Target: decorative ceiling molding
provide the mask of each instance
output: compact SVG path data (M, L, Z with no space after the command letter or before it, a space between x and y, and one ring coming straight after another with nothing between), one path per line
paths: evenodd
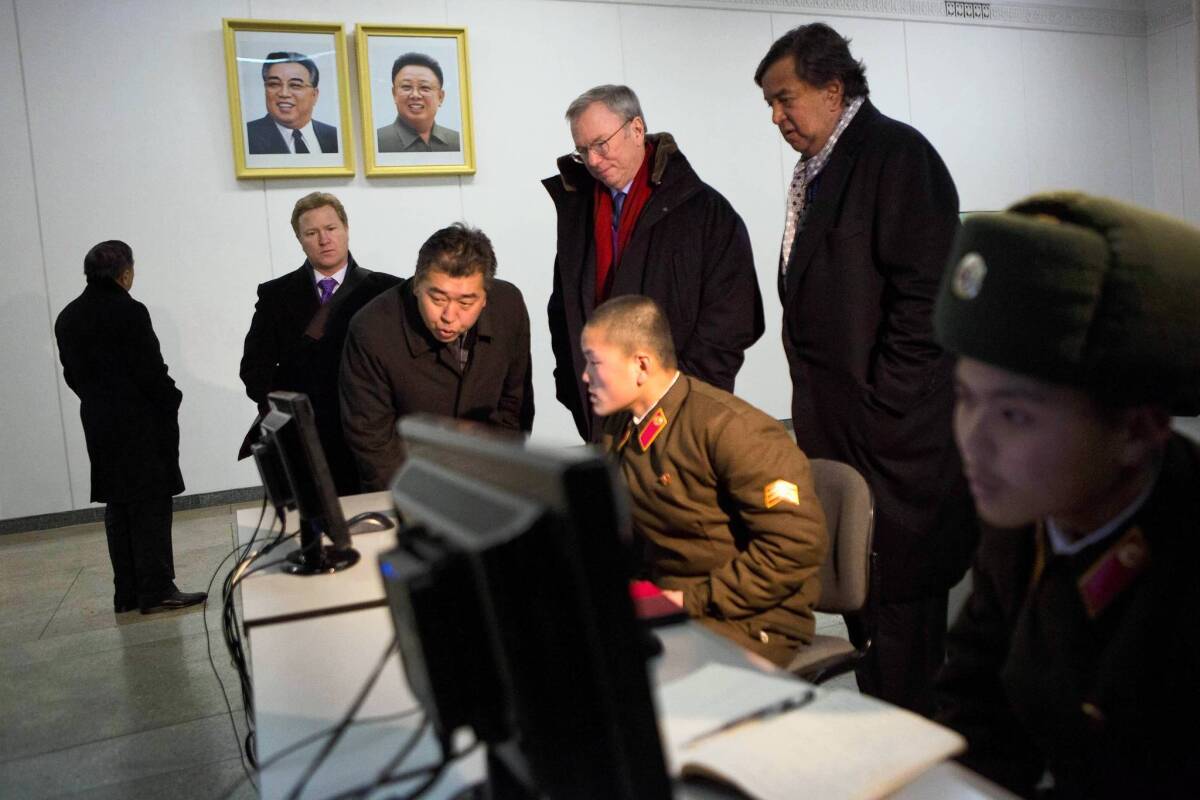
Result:
M1140 36L1190 21L1192 17L1191 0L1147 0L1151 5L1162 4L1164 11L1150 15L1142 11L1042 4L958 2L954 0L559 0L563 2L598 2L623 5L642 5L705 9L714 9L893 19L975 26L1019 28L1128 36ZM987 15L962 14L963 6L987 9ZM1148 22L1152 15L1156 27L1152 29Z
M1146 27L1148 35L1159 33L1188 23L1193 20L1193 9L1191 0L1147 0Z

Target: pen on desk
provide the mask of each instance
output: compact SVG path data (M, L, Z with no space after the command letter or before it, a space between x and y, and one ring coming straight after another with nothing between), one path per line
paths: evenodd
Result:
M812 701L815 696L815 690L810 688L801 693L735 717L710 730L704 732L690 738L682 743L679 747L687 748L700 741L724 732L748 722L759 721L779 715L801 707Z

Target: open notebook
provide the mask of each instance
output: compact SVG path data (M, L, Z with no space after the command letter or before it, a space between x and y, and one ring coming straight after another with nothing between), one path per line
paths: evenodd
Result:
M659 708L664 744L672 771L684 777L699 776L722 781L759 800L790 800L800 796L820 798L877 798L893 792L935 764L965 749L965 741L957 734L915 714L852 691L820 688L783 676L775 676L747 669L711 664L659 688Z

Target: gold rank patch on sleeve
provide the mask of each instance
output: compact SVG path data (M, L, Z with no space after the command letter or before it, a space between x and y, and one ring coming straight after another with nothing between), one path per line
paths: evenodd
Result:
M799 492L796 484L782 479L778 479L766 485L764 489L764 501L766 508L770 509L781 502L786 501L799 506Z

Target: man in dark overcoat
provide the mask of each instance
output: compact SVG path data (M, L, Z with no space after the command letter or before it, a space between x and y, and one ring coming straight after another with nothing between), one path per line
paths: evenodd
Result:
M582 438L597 441L601 428L589 409L586 389L580 379L585 364L579 345L582 330L593 309L609 297L636 293L653 298L667 313L681 368L687 373L731 393L746 351L764 332L763 308L749 238L743 221L726 199L700 179L669 133L649 134L637 96L626 86L602 85L587 91L569 105L567 112L576 151L557 160L559 173L542 181L554 201L557 214L557 244L552 293L548 307L557 399L571 412Z
M361 492L356 466L343 436L337 384L341 353L350 319L373 298L399 282L399 277L358 266L348 248L348 217L339 199L328 193L315 192L301 198L293 208L291 224L307 259L298 269L260 285L255 310L245 341L240 373L247 395L257 404L259 415L245 438L239 458L249 456L249 444L258 439L258 422L267 409L267 394L279 390L307 393L313 406L319 436L338 494L345 495Z
M930 681L943 661L948 591L963 575L975 542L970 502L950 433L952 359L934 342L931 324L932 304L958 222L958 199L953 181L937 152L917 130L884 116L870 103L864 67L851 56L847 40L824 24L816 23L791 30L772 45L754 75L782 137L801 155L789 188L778 287L783 309L783 342L793 386L792 419L798 442L810 457L840 460L857 468L869 482L876 501L875 546L879 556L878 607L871 653L857 671L860 689L926 714L931 711ZM856 614L846 619L851 636L862 647L871 625Z
M116 240L99 243L88 252L83 263L87 284L82 294L65 307L56 320L55 331L65 382L80 398L80 412L91 468L91 502L105 503L105 528L114 577L114 612L121 613L138 609L147 614L203 603L207 594L180 592L175 584L171 535L172 497L185 490L179 466L178 410L183 396L170 377L146 307L129 295L134 279L134 256L128 244Z
M495 278L496 258L490 240L482 231L459 223L435 232L420 248L414 276L378 296L354 317L346 339L339 384L345 439L356 459L365 491L384 490L404 460L405 449L395 424L403 415L420 412L471 420L515 432L530 432L534 413L528 313L520 292L513 284Z

